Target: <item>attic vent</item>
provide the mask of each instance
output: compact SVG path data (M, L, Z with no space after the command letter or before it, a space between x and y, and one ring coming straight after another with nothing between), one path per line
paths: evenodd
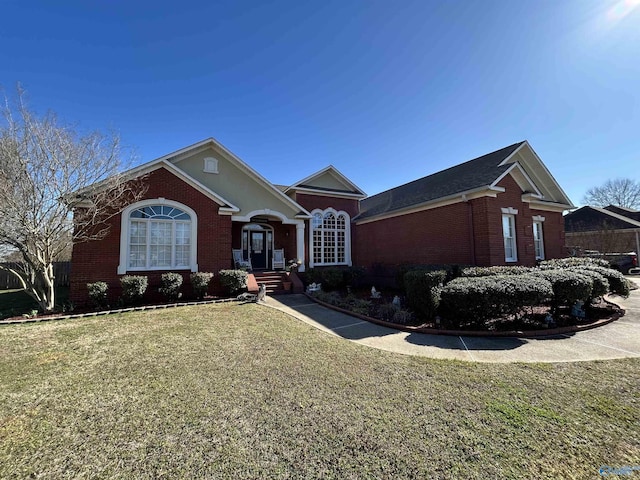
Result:
M212 173L216 174L219 173L218 168L218 160L212 157L205 157L204 160L204 167L203 171L206 173Z

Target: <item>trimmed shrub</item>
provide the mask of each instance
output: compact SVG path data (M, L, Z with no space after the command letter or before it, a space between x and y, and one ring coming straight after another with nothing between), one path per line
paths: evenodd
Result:
M593 289L593 281L590 277L572 270L564 269L557 269L555 270L543 270L539 271L538 276L547 280L552 284L554 296L553 304L557 307L563 305L569 306L578 301L586 302L591 296Z
M337 290L345 287L351 275L357 276L356 269L352 274L348 269L332 268L313 268L308 270L304 273L306 284L317 283L322 283L323 290Z
M206 294L208 290L209 285L214 275L213 273L207 272L194 272L190 274L190 279L195 296L199 299L203 299Z
M446 278L446 272L442 270L432 272L415 270L406 273L404 277L404 283L406 290L408 306L415 312L416 316L423 320L430 320L435 316L440 300L440 292L439 288Z
M521 266L494 266L490 267L470 267L462 270L462 277L480 277L500 275L523 275L531 272L535 269Z
M594 266L603 267L609 267L610 265L608 261L600 258L582 257L567 257L567 258L543 260L539 264L539 268L544 270L574 267Z
M176 300L181 297L180 289L183 282L183 278L181 274L174 272L170 272L161 274L161 285L159 289L159 293L163 295L167 300L171 301Z
M122 287L122 300L124 304L128 305L137 303L142 300L148 286L148 278L145 276L125 275L120 280Z
M231 296L234 296L247 288L248 273L245 270L235 269L233 270L222 270L219 272L220 282L223 287L229 292Z
M468 267L457 264L428 264L424 265L408 264L401 264L396 267L396 279L395 277L396 287L406 293L406 287L404 278L405 274L411 271L433 272L436 271L445 271L446 275L445 282L449 281L462 275L463 269Z
M107 302L108 283L99 281L101 282L88 283L87 285L88 293L92 303L95 308L101 308L105 306Z
M358 286L360 279L364 276L365 272L364 268L353 266L343 270L343 280L345 284L353 287Z
M607 280L609 284L609 293L615 294L624 297L628 297L630 293L630 290L628 282L624 275L618 271L611 268L592 265L584 267L584 270L594 271L604 276Z
M487 320L501 317L505 315L518 315L524 307L538 305L553 297L552 283L529 274L525 275L495 275L484 277L462 277L454 280L446 285L441 291L441 310L451 325L460 326L464 323L477 326L485 324Z
M567 270L575 271L583 275L587 276L591 278L593 282L592 290L590 300L593 301L593 299L603 296L610 292L610 287L609 282L605 276L598 272L593 270L586 269L582 267L571 267Z
M315 268L311 268L309 269L308 269L302 274L306 283L308 284L315 283L322 283L322 277L321 272L319 269Z
M334 268L321 269L321 282L324 288L328 290L336 290L341 288L345 286L344 277L344 273L342 269Z

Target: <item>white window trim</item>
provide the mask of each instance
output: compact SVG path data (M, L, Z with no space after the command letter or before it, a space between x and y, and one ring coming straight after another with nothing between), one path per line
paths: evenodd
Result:
M164 271L189 270L193 272L198 272L197 257L197 216L194 210L183 204L160 197L161 198L144 200L130 205L123 210L121 214L120 256L120 260L117 270L117 275L123 275L129 272L156 271ZM137 209L153 205L157 205L170 206L181 210L190 215L191 219L191 232L190 261L188 266L174 267L143 267L129 268L129 234L130 214Z
M218 166L218 159L217 159L213 157L205 157L203 160L204 163L203 170L204 173L210 173L217 174L219 173Z
M338 211L330 207L326 209L315 209L310 212L312 217L308 220L310 225L308 238L309 242L309 267L312 268L315 266L352 266L351 251L351 233L350 235L351 220L350 215L346 212L342 210ZM313 218L316 213L322 214L323 218L326 213L331 213L337 217L342 214L345 218L345 261L343 262L320 263L314 262L313 237L314 230L313 225Z
M505 213L505 210L516 210L514 209L504 209L503 207L502 211L501 224L505 262L510 263L518 262L517 245L516 222L515 214L511 213ZM508 218L511 223L513 234L513 257L507 257L506 247L505 249L504 246L505 234L504 229L504 218Z
M543 225L544 223L545 217L539 215L532 217L533 221L532 228L533 226L534 250L535 260L544 260L545 258L544 233L544 229ZM541 235L540 242L540 247L541 255L536 255L536 237L535 239L536 231L536 224L540 224L540 231Z

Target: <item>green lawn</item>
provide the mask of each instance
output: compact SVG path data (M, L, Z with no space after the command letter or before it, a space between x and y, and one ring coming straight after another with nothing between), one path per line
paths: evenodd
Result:
M479 364L418 358L379 351L338 339L266 307L230 303L57 322L0 327L0 478L476 478L598 478L601 465L617 467L640 464L640 359L566 364Z

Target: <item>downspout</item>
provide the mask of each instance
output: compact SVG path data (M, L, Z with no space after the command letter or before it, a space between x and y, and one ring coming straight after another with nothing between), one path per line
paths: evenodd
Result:
M636 241L636 258L640 257L640 235L638 230L637 229L635 233Z
M466 195L467 194L463 194L462 199L468 206L468 220L470 240L470 245L472 265L476 265L475 239L472 205Z

